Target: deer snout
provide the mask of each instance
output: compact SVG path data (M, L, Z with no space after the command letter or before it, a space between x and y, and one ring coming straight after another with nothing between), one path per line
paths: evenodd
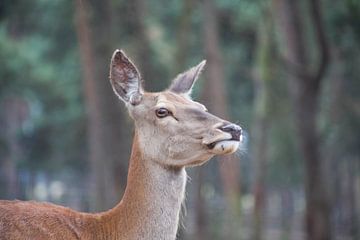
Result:
M224 132L230 133L232 137L230 140L240 141L241 139L242 132L242 128L239 126L235 124L231 123L226 123L218 128Z

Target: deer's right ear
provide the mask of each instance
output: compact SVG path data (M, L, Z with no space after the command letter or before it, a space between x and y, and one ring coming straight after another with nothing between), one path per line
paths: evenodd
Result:
M141 81L141 77L139 72L136 67L125 54L122 50L116 50L113 55L111 60L110 71L110 81L113 89L116 95L126 103L129 103L133 105L137 105L141 102L142 96Z
M196 81L203 70L206 63L206 60L201 61L198 65L191 68L185 72L182 73L177 76L173 81L170 87L169 86L169 90L176 93L190 95L193 86L195 82Z

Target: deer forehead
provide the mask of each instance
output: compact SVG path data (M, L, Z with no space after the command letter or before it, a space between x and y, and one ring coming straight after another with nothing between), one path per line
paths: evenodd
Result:
M158 95L156 106L161 107L166 107L174 110L178 107L189 108L195 108L200 110L205 111L207 110L205 106L200 103L197 102L190 99L189 97L177 94L170 92L163 92Z

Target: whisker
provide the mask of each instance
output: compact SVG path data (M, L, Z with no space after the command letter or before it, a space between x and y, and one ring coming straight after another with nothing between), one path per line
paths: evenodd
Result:
M247 131L243 131L242 134L242 140L240 144L238 149L235 154L239 157L245 157L247 155L248 151L248 145L249 139L249 135Z

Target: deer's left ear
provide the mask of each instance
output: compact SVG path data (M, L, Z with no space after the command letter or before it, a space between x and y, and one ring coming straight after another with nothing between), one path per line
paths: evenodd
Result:
M126 103L130 103L132 105L138 105L142 99L141 78L140 74L135 65L131 61L125 54L122 50L116 50L113 55L111 60L110 71L110 81L113 89L116 95Z
M170 91L181 94L190 94L193 86L195 82L198 78L204 68L205 64L206 64L206 60L201 61L199 64L180 74L174 79L170 87L169 88Z

